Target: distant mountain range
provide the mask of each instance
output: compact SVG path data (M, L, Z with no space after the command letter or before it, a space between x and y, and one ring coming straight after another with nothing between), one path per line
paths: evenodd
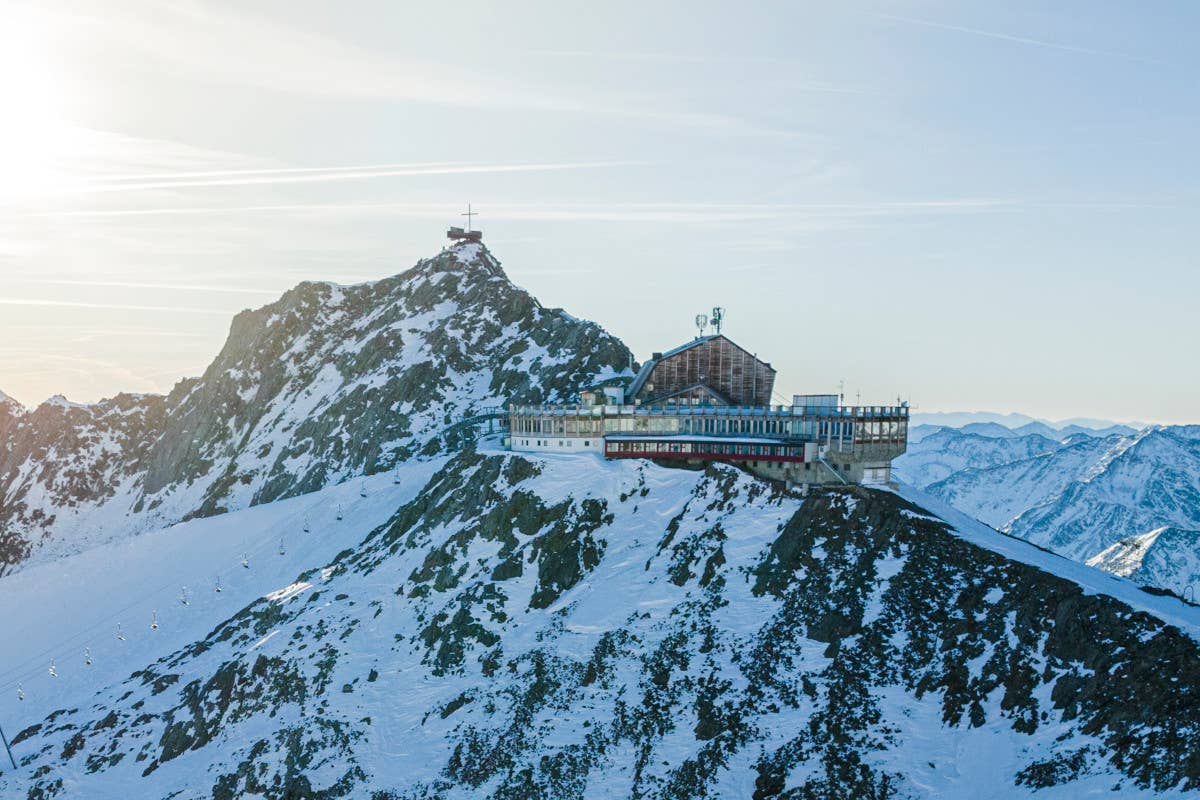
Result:
M1200 568L1196 556L1197 532L1200 528L1200 426L1155 426L1136 431L1120 425L1094 431L1071 425L1055 430L1030 422L1015 430L993 422L972 422L960 428L921 425L914 427L909 452L896 462L896 475L996 528L1067 556L1144 583L1181 594L1200 581Z
M915 426L926 425L959 428L978 423L992 423L1010 429L1018 429L1037 423L1053 430L1061 430L1065 428L1077 428L1093 430L1101 430L1115 426L1126 427L1136 430L1146 427L1147 423L1131 421L1120 423L1110 420L1081 417L1072 418L1055 422L1015 412L1003 413L980 411L961 412L918 412L911 415L911 423Z

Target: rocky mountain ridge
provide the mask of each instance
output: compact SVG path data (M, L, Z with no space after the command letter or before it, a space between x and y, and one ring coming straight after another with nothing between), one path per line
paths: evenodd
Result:
M311 491L349 477L385 470L416 456L441 450L440 433L458 416L511 400L563 398L591 376L626 369L632 360L628 348L597 325L545 307L507 279L498 261L480 244L456 245L394 277L350 287L314 282L301 283L272 304L235 316L226 345L202 376L183 380L167 395L122 395L87 406L55 398L27 411L14 402L0 403L0 574L29 559L47 558L191 517L210 515Z

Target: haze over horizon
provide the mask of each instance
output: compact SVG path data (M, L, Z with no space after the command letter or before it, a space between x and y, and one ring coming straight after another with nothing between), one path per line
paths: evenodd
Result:
M826 4L613 3L579 12L550 5L464 3L438 10L367 2L352 16L320 3L0 2L0 105L0 390L30 407L57 393L84 402L121 392L165 392L181 377L199 374L222 347L233 314L271 301L301 280L361 281L396 274L437 250L469 200L485 239L512 279L545 303L601 323L643 358L692 337L692 317L718 303L730 309L726 333L777 366L780 393L837 390L871 403L910 397L921 412L986 409L1057 420L1079 417L1170 423L1200 422L1200 374L1192 364L1200 281L1193 267L1197 203L1195 6L1179 2L1143 9L1081 3L956 4L910 0Z

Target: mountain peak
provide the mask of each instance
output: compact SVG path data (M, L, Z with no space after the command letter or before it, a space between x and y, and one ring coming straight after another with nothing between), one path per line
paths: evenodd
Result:
M0 497L13 490L0 512L0 527L26 543L37 542L45 558L195 516L208 516L305 493L354 477L389 470L404 461L432 456L449 448L446 431L457 418L510 402L562 402L595 377L627 368L632 356L623 343L596 324L544 306L507 278L499 262L481 242L456 243L399 274L359 285L302 282L270 304L235 315L225 344L201 377L180 382L168 396L114 398L88 407L69 406L61 397L46 402L42 415L31 415L19 441L12 437L13 423L0 430ZM0 566L27 558L28 546L0 547ZM89 523L103 508L107 526ZM33 468L35 479L22 482Z

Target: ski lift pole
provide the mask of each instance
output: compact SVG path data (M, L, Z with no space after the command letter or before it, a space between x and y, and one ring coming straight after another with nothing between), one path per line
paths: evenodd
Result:
M18 769L10 747L9 742L1 726L0 728L0 740L2 740L6 751L8 755L14 771Z

